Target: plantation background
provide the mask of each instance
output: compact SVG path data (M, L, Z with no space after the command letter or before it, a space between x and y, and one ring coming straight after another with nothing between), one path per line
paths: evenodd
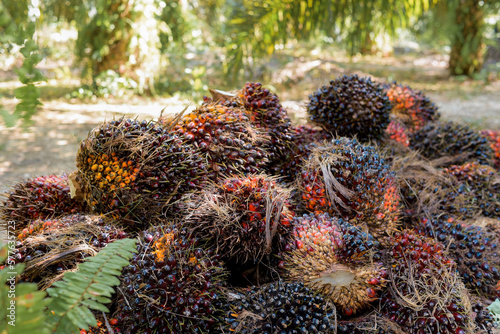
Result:
M75 0L21 1L2 0L0 4L0 133L0 191L5 191L12 184L30 176L74 171L78 144L90 130L104 120L124 115L142 118L158 117L161 112L176 113L187 107L193 108L211 88L229 90L241 88L248 81L261 81L276 92L297 122L306 122L305 106L308 95L324 84L344 74L370 75L383 82L397 81L423 91L438 105L444 119L460 120L476 128L500 129L500 2L467 0L439 1L428 0L414 1L367 0L337 1L242 0L222 1L94 0L83 3Z

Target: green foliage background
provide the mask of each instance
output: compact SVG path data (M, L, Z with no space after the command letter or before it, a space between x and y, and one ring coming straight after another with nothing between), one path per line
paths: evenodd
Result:
M21 123L27 126L40 103L40 92L36 85L45 79L36 66L42 59L36 31L47 27L73 29L79 33L71 49L74 63L80 66L83 86L69 97L82 99L96 97L129 97L124 91L142 95L171 94L184 91L199 97L206 88L207 68L224 75L225 86L229 87L242 80L251 80L261 67L276 51L290 45L322 46L325 42L341 47L350 55L376 52L376 38L382 36L396 38L403 28L414 34L415 39L429 47L450 50L450 74L473 76L481 70L485 46L486 17L499 17L500 0L314 0L210 0L204 1L182 0L48 0L40 2L37 9L29 0L14 1L0 0L0 52L14 52L16 45L22 47L18 52L24 60L23 65L16 70L23 86L17 89L15 95L20 101L14 112L0 111L6 124L10 126ZM39 10L39 15L29 14L31 9Z

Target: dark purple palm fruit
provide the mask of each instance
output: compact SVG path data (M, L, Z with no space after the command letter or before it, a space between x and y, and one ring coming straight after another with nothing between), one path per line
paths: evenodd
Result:
M415 232L408 230L398 233L391 238L386 256L386 264L391 282L388 289L381 298L381 314L385 317L399 325L405 333L414 334L459 334L474 333L474 324L470 299L466 289L461 281L460 276L456 270L456 263L445 254L443 246L433 239L422 236Z
M257 334L288 333L316 333L331 334L335 333L335 309L332 304L312 290L299 283L286 283L280 282L264 285L260 287L254 287L231 293L232 297L229 303L229 309L224 320L227 325L226 333Z
M409 147L414 150L418 151L422 156L428 159L435 159L445 157L455 157L452 163L459 164L474 161L487 165L492 164L493 152L486 138L482 137L479 133L471 129L467 126L451 122L433 122L409 134L410 143Z
M237 101L244 106L251 121L257 128L265 131L270 138L270 142L264 146L267 153L268 162L267 169L270 174L275 175L280 175L280 164L285 160L289 159L293 144L293 132L291 126L291 121L286 109L280 103L278 96L265 87L261 83L249 82L236 94Z
M306 108L311 121L321 126L330 132L339 136L350 137L355 137L362 142L381 138L390 122L389 116L391 105L389 100L380 84L371 81L370 77L360 77L355 75L351 76L343 76L338 79L330 81L329 86L323 86L314 93L309 96L310 101Z
M221 300L223 293L221 289L225 283L226 271L213 250L203 248L196 238L192 237L191 233L184 229L158 227L143 233L137 246L137 252L122 273L119 298L117 303L118 307L114 315L123 334L141 333L206 333L213 329L223 314L219 314Z
M485 165L481 165L477 162L470 162L463 165L454 165L443 169L444 174L454 179L459 186L449 190L450 197L447 202L453 203L454 198L458 196L463 197L465 201L471 209L467 211L462 210L463 206L457 205L447 211L469 218L479 215L494 218L500 218L500 181L500 175L494 168ZM456 194L452 191L455 190Z
M491 298L496 298L496 284L500 278L500 245L498 231L492 230L486 226L482 227L468 224L447 216L438 216L431 219L423 218L418 225L418 230L423 234L436 240L441 243L448 256L457 263L457 269L463 282L468 289L472 293Z
M304 283L304 285L320 293L334 303L340 314L348 316L359 313L368 308L369 304L378 299L380 291L384 290L387 283L387 271L382 267L380 244L373 237L339 218L330 217L327 213L319 215L306 215L294 218L292 223L293 227L291 242L286 249L283 266L285 270L284 276L287 280Z
M70 197L70 188L67 175L63 174L59 176L55 175L40 176L18 183L12 187L10 193L6 194L7 199L0 205L0 217L6 221L16 221L15 228L18 231L27 226L28 222L40 219L45 219L70 214L81 213L85 211L85 204Z

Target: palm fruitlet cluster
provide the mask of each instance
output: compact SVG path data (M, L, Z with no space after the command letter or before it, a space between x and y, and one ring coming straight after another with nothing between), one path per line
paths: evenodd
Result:
M231 177L224 180L218 185L209 188L192 198L188 204L190 213L187 217L185 223L196 235L205 240L212 242L222 256L240 263L250 262L254 263L260 261L263 257L283 248L290 233L293 214L290 207L290 191L278 184L274 178L263 175L251 175L247 177Z
M174 129L179 135L183 136L201 150L201 154L208 165L208 177L215 181L225 176L241 173L256 173L262 169L268 160L262 147L268 142L268 138L261 132L250 125L248 116L242 108L238 107L236 103L215 103L211 102L204 104L192 112L186 115L175 125Z
M313 149L298 178L299 193L306 211L319 213L325 212L345 218L354 220L358 224L368 227L369 231L377 237L395 229L399 213L399 192L395 176L382 156L375 147L360 144L356 139L338 138L325 145L317 147Z
M465 287L461 281L456 269L456 263L445 254L443 246L435 240L421 236L411 231L403 231L394 235L390 242L391 246L388 250L389 277L391 278L391 287L381 299L382 313L392 321L396 322L406 333L443 333L458 334L473 333L474 325L470 317L471 311L471 304Z
M350 316L367 308L368 304L378 299L378 292L384 289L387 281L387 273L381 262L381 252L378 241L368 234L340 219L329 217L327 213L316 216L308 215L295 218L293 223L294 227L292 241L285 254L284 266L286 270L286 277L293 281L303 281L305 285L314 290L320 292L331 300L342 314Z
M450 122L433 122L411 133L410 134L410 148L417 151L424 157L428 159L435 159L445 157L456 158L452 160L454 164L459 164L471 161L477 161L482 164L491 164L493 156L493 152L486 138L482 137L479 132L474 131L466 125Z
M129 266L125 268L121 278L121 294L118 298L118 308L113 316L117 319L122 333L150 333L153 328L156 333L204 333L219 326L218 320L222 318L223 313L219 314L223 296L224 277L226 273L223 264L219 260L219 256L210 249L203 248L199 241L188 231L174 227L158 227L142 233L136 254L132 259Z
M500 236L497 230L492 229L487 226L482 227L458 221L451 217L441 216L431 219L423 218L420 223L420 230L423 235L434 238L445 247L450 258L454 260L457 265L457 269L461 276L463 281L471 293L487 296L494 299L497 293L495 289L497 283L500 279Z
M76 159L77 170L67 176L41 176L15 185L0 206L0 218L14 223L14 250L0 268L13 263L24 263L27 267L18 280L38 283L39 289L45 289L117 239L136 238L137 252L122 272L108 314L96 313L97 326L80 333L199 334L258 333L278 334L333 333L376 334L492 334L499 330L486 306L500 296L499 252L500 212L499 137L496 131L477 132L464 125L438 122L437 108L423 93L397 83L382 85L367 77L343 76L311 93L306 109L311 124L295 124L277 95L267 86L253 81L232 92L211 90L212 97L190 111L149 121L121 118L100 124L81 142Z
M100 217L81 214L76 214L54 219L34 221L18 235L16 246L7 259L7 263L25 263L26 267L20 279L26 282L37 282L41 288L45 289L61 278L64 273L75 269L78 263L83 262L85 258L94 255L108 244L116 240L128 237L127 233L116 225L105 222Z
M361 77L355 76L344 76L336 80L332 80L328 86L324 86L309 96L310 101L307 106L307 110L311 121L323 127L328 131L339 136L346 136L350 137L355 136L362 141L367 141L371 139L378 139L382 137L389 123L389 115L391 107L389 99L385 94L383 88L380 84L374 82L368 77Z

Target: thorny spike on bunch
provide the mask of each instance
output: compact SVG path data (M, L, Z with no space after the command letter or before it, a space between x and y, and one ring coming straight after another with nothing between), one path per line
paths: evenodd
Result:
M314 93L309 96L310 101L307 107L308 114L311 121L325 128L326 130L339 136L356 137L363 142L381 138L389 123L389 114L391 106L389 99L385 94L381 85L371 81L371 77L364 77L360 78L356 75L352 76L344 76L338 79L330 81L329 86L323 86Z
M116 215L133 225L137 224L142 225L146 224L156 215L163 213L184 194L197 189L206 178L207 167L198 149L187 142L186 138L170 131L167 126L151 122L132 120L123 118L105 123L91 131L87 139L83 140L77 155L77 166L79 170L74 180L82 190L85 200L95 212Z
M307 211L320 213L327 212L348 219L352 224L365 226L375 238L391 232L395 229L399 213L399 197L395 174L390 170L390 166L386 164L380 153L373 147L360 144L354 139L338 138L327 144L314 148L298 179L298 193Z
M322 297L300 283L287 283L279 282L243 290L238 293L231 293L232 296L225 320L227 324L229 332L245 334L304 333L314 333L331 334L335 333L335 308Z
M60 176L54 175L40 176L14 185L10 193L6 195L7 199L0 205L0 217L6 221L15 220L16 222L15 229L19 230L25 227L31 221L38 219L43 219L71 214L80 213L85 211L85 205L76 200L71 199L68 177L65 173Z
M215 328L219 319L223 316L221 309L222 289L226 272L219 260L219 256L210 249L204 248L186 229L156 227L142 233L137 247L138 251L122 274L117 305L118 309L113 316L117 319L121 332L125 334L146 333L206 333Z
M397 323L408 334L470 334L474 333L471 304L468 293L457 272L455 262L446 256L441 244L429 238L424 237L412 231L404 231L393 236L389 243L390 247L387 252L387 267L389 271L390 282L389 289L381 298L381 312L386 318Z
M266 255L283 248L291 229L290 221L293 216L289 202L290 190L282 187L276 183L274 178L263 175L251 175L247 177L230 177L222 181L220 185L214 185L187 200L185 225L192 229L194 234L204 240L210 241L224 258L233 260L239 263L251 262L256 264Z
M328 214L316 215L306 215L293 219L293 233L292 242L287 246L283 265L286 270L285 277L293 281L300 281L310 288L321 293L332 301L336 307L343 315L350 316L367 308L370 303L378 299L378 292L384 289L387 281L387 271L382 267L380 245L371 235L365 233L341 219L331 218Z

